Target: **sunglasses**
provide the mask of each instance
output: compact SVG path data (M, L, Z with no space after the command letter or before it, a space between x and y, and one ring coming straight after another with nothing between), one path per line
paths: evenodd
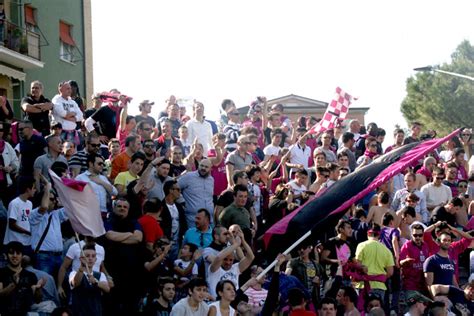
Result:
M446 178L445 177L439 176L435 178L438 180L442 180Z
M142 147L147 148L152 148L155 146L153 145L145 145Z
M96 148L100 148L101 145L99 144L89 144L90 146Z
M463 184L457 186L460 188L467 188L467 185Z
M412 236L416 238L420 238L423 237L423 234L413 234Z
M471 134L462 134L462 136L471 136Z

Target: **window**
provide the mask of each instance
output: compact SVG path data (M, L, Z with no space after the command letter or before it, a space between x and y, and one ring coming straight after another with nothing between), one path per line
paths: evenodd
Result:
M25 5L24 7L24 11L25 19L27 30L35 32L36 30L37 25L36 18L36 9L28 5Z
M71 30L72 26L64 22L60 21L59 27L60 43L60 59L70 62L74 62L74 57L75 43L71 35Z

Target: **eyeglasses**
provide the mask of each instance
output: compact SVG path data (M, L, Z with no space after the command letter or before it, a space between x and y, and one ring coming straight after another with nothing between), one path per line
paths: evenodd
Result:
M91 147L100 148L101 144L89 144Z
M142 147L147 148L152 148L155 146L153 145L145 145Z
M423 237L423 234L413 234L412 236L416 238L420 238Z

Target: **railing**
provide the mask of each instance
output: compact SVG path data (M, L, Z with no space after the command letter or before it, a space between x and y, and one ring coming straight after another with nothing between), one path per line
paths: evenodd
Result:
M40 52L40 35L37 33L21 27L8 21L4 20L0 20L0 45L24 55L31 57L35 59L40 60L41 57Z

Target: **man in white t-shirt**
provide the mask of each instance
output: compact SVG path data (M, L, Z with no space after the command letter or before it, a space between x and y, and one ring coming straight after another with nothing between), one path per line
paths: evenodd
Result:
M18 188L19 192L19 196L10 202L8 206L8 222L3 243L5 245L13 241L20 242L25 248L23 253L26 255L31 254L31 229L29 220L29 216L33 208L32 202L28 200L34 197L36 190L34 177L21 177L19 180L19 184Z
M211 296L216 297L216 286L219 281L224 280L231 280L238 290L239 283L238 280L240 274L250 266L255 257L250 246L249 246L245 240L242 232L233 240L232 245L222 250L214 259L210 266L209 265L208 278L209 292ZM234 263L234 251L241 246L244 248L245 257L239 263Z
M113 283L111 277L105 269L103 263L105 256L105 252L104 248L100 245L96 243L92 237L86 236L84 240L81 240L78 244L77 242L70 246L67 252L63 262L59 270L57 283L58 293L64 299L66 296L63 286L64 279L66 275L67 270L72 266L71 271L77 271L81 265L80 259L81 255L81 250L86 243L95 245L96 255L96 261L93 267L93 271L100 272L100 271L105 272L110 287L113 287Z
M263 151L265 155L265 161L266 161L272 156L278 156L279 152L281 148L280 146L283 135L283 132L281 128L276 128L272 130L271 135L271 143L264 148Z
M63 132L70 132L76 129L77 122L81 122L83 119L83 114L75 101L71 99L71 85L67 82L61 82L59 85L59 94L52 98L53 110L52 114L55 122L61 123L63 128Z
M296 169L295 174L295 179L287 183L290 187L293 193L293 201L299 205L303 204L308 198L308 196L306 192L307 191L308 173L305 169Z
M441 168L435 167L432 172L433 179L432 182L428 183L421 187L421 192L425 195L426 199L426 206L429 211L431 211L438 206L444 206L452 197L452 193L451 189L447 186L442 183L445 178L445 171Z
M290 173L290 178L294 172L298 169L302 168L307 170L308 168L309 160L311 156L311 148L306 145L307 137L305 135L307 131L305 128L299 128L296 130L297 134L297 142L289 147L290 154L290 158L286 165L291 168Z

